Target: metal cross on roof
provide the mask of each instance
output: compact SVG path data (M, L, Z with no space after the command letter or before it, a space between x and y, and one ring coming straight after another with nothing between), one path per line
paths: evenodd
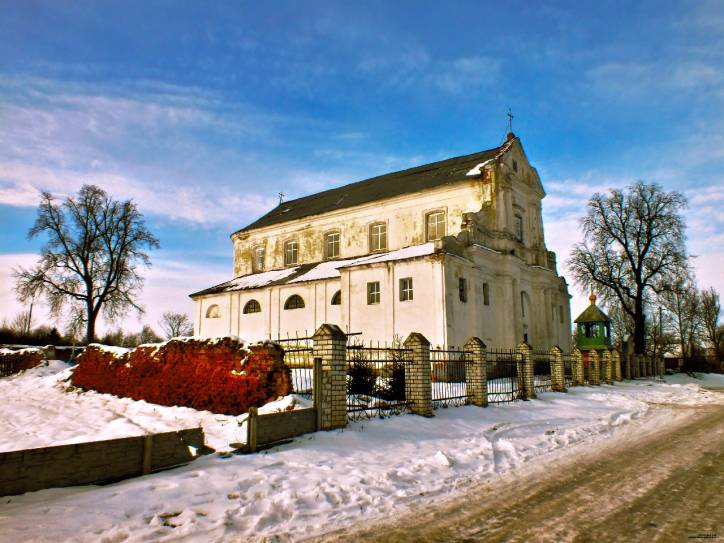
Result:
M279 194L279 205L280 205L284 202L285 194L282 192L281 192L277 194Z
M510 108L509 109L507 114L508 120L508 132L513 132L512 125L513 119L514 117Z

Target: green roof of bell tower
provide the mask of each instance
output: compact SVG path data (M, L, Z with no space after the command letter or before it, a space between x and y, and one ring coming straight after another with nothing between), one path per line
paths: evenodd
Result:
M584 310L574 321L576 323L589 323L606 322L610 323L611 319L595 304L596 296L592 292L589 298L591 305Z

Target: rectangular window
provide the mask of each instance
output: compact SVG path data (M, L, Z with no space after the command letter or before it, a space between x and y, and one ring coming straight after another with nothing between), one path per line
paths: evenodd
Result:
M380 302L380 282L367 282L367 301L368 305L379 304Z
M413 282L412 278L401 278L399 281L399 301L409 301L413 300Z
M462 302L467 302L468 297L467 294L467 282L466 278L459 278L459 300Z
M484 282L483 287L483 301L484 305L489 305L489 284Z
M523 220L522 216L518 215L515 215L515 234L516 238L519 242L523 242Z
M387 248L387 238L386 223L376 223L369 226L369 244L370 252L386 250Z
M294 266L298 264L298 242L295 240L290 240L285 243L284 250L284 260L285 266Z
M253 268L255 272L260 272L264 270L264 263L265 251L263 247L255 247L253 254Z
M325 235L325 258L330 259L339 257L340 237L340 232L332 232Z
M426 237L427 241L439 240L446 235L446 215L444 211L436 211L427 214L426 225L427 235Z
M559 307L559 315L560 323L562 323L564 322L563 309L562 305L560 306Z

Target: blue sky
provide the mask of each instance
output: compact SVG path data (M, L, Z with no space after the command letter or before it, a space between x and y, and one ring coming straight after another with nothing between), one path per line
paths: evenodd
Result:
M15 265L32 263L40 242L26 240L41 189L65 196L86 183L97 183L119 198L134 198L163 245L154 255L143 300L149 313L125 320L125 327L136 330L142 321L154 325L164 310L191 311L186 294L232 276L229 234L274 206L279 191L291 198L393 170L497 146L504 136L509 106L515 115L514 126L549 195L544 201L547 245L557 252L561 273L571 245L578 239L577 220L592 192L645 179L689 196L688 234L700 284L724 290L724 93L724 2L551 2L541 7L532 2L197 2L0 1L0 318L11 318L20 308L13 299L9 270ZM573 313L587 303L574 288Z

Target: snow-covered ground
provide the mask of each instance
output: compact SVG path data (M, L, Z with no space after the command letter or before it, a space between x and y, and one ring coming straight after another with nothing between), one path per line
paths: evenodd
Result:
M182 407L168 407L91 391L83 392L73 388L69 381L72 369L60 360L51 362L11 377L0 379L0 452L140 435L201 426L204 430L207 444L218 451L231 450L230 443L246 441L246 415L228 416ZM310 406L312 401L294 395L290 395L261 407L259 413L266 413Z
M394 514L400 508L450 494L473 480L493 479L514 469L523 470L544 457L598 446L604 439L640 421L653 404L677 403L693 405L723 401L724 394L701 389L700 383L724 385L723 376L707 376L707 382L679 375L666 378L673 385L646 381L619 383L613 386L575 387L568 394L542 393L537 400L479 408L473 406L435 410L436 417L429 419L408 415L348 424L347 429L304 436L291 443L257 454L225 458L212 454L181 468L107 486L53 489L0 499L0 541L216 541L293 540L365 518ZM99 394L66 392L61 381L68 371L55 363L0 382L2 425L14 419L10 431L18 436L26 431L28 442L77 440L72 434L84 427L83 436L97 438L112 424L116 430L168 429L177 424L198 421L217 444L229 439L238 440L239 424L235 419L176 408L166 408Z

